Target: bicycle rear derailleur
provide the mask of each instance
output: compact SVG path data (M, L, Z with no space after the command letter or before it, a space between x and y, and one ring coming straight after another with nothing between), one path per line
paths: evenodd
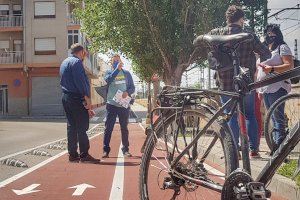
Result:
M224 183L222 192L221 197L222 200L234 200L232 199L239 200L265 200L271 196L271 192L265 188L264 184L259 182L254 182L250 175L242 170L243 169L238 169L231 173Z

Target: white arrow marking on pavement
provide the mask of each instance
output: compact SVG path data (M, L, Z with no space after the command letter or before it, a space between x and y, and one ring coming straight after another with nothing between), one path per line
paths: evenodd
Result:
M16 194L19 195L30 194L28 193L33 193L41 191L42 190L33 190L39 186L41 185L39 184L33 184L21 190L13 190L15 189L11 190Z
M76 188L76 189L72 195L73 196L81 196L87 188L95 188L94 186L84 183L82 184L70 187L68 188Z

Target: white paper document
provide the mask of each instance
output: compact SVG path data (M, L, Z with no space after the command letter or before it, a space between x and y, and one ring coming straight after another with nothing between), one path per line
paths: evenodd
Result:
M114 101L123 107L128 108L131 100L131 97L128 96L125 98L122 97L123 92L120 90L118 90L115 95L113 99Z

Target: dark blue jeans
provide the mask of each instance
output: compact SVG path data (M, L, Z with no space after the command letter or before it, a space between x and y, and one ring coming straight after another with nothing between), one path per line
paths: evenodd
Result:
M253 151L258 151L258 125L255 114L255 91L250 92L252 93L246 95L244 103L245 108L245 112L246 126L248 134L249 140L250 150ZM232 131L236 144L240 143L239 142L240 130L239 126L237 113L235 112L234 114L228 123L228 124ZM221 100L222 104L225 104L230 98L231 97L225 96L221 96ZM230 111L230 110L226 108L225 113L231 112Z
M272 121L274 126L273 133L273 138L275 142L275 144L279 145L284 139L285 137L285 118L284 113L285 105L283 102L274 112L274 113L271 118ZM274 93L267 93L263 94L265 105L268 110L274 102L281 97L287 94L287 92L285 89L281 88L276 92Z
M113 129L116 121L116 117L118 116L119 120L120 128L121 126L122 143L123 147L122 148L123 153L129 151L129 142L128 137L129 133L128 129L129 111L130 108L127 109L123 107L118 107L107 103L106 107L107 113L105 125L104 139L103 142L103 151L104 151L108 153L110 152L110 142Z
M81 98L70 94L63 94L62 101L64 109L66 114L67 120L67 127L68 147L68 151L71 156L75 157L79 156L78 155L77 149L78 147L77 143L79 143L80 156L85 157L88 153L89 148L90 148L88 136L87 136L86 132L89 128L89 117L88 112L83 105L82 100Z

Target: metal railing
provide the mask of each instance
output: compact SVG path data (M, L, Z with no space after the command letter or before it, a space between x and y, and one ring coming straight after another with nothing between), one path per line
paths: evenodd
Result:
M0 27L22 27L23 25L23 16L6 16L0 15Z
M0 64L19 64L23 63L23 58L24 54L23 51L12 51L8 52L0 52Z
M75 17L74 14L70 14L68 17L68 25L80 25L80 20Z

